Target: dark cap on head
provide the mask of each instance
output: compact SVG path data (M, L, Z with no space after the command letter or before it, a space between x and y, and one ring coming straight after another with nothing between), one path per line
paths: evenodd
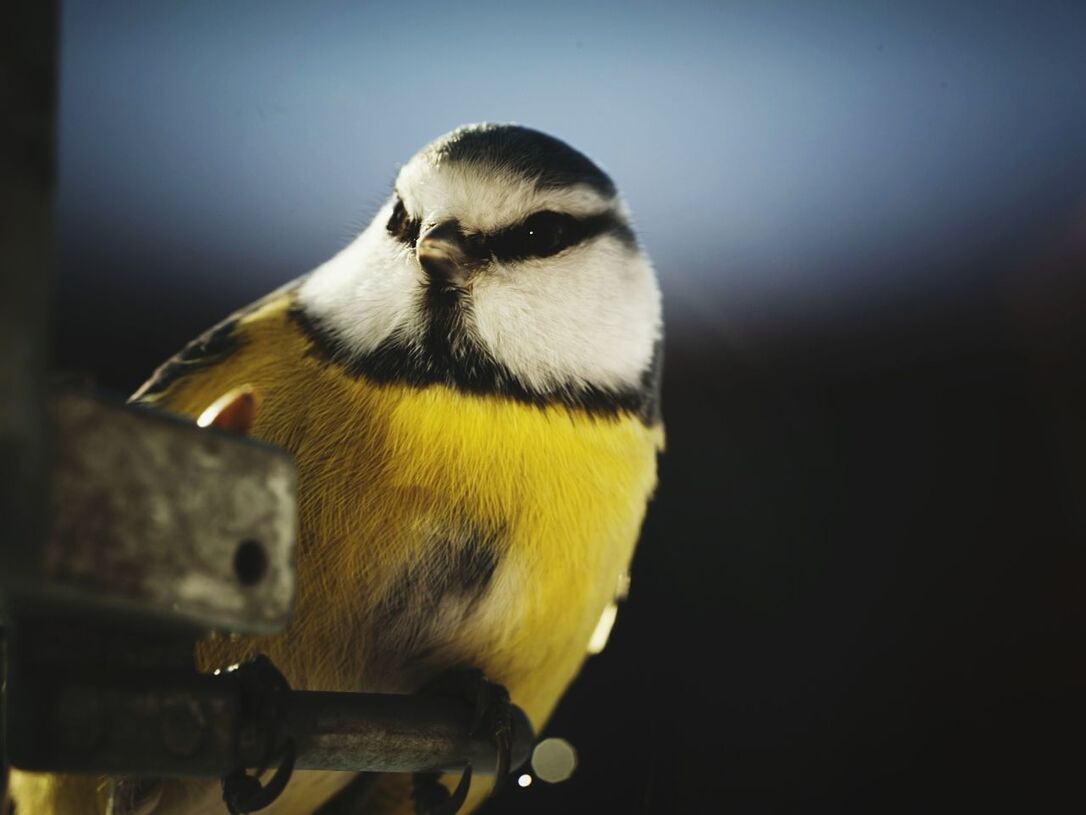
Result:
M606 197L613 197L617 191L610 177L584 155L560 140L538 131L521 126L504 124L478 124L459 128L431 145L428 150L434 160L440 162L465 162L513 172L529 179L535 179L538 187L553 188L584 184Z

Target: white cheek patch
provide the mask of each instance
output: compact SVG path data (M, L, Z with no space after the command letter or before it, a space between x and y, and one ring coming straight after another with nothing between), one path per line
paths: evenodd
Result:
M483 350L530 388L543 394L588 387L619 391L639 388L643 372L650 366L661 331L660 294L649 259L614 236L604 234L550 257L487 264L472 277L467 331ZM427 280L412 251L384 229L394 206L390 201L356 240L310 275L299 290L299 303L350 355L366 355L391 338L414 353L421 353L429 319L419 298ZM590 203L598 212L599 198Z
M387 234L385 227L393 209L390 202L377 215L369 227L348 246L313 272L299 290L299 302L307 312L320 318L323 325L352 353L369 353L394 333L410 337L420 337L425 329L417 303L417 293L425 281L411 250Z
M661 332L660 295L649 260L615 238L606 235L552 257L487 267L478 274L472 293L473 324L480 341L493 356L532 388L545 393L569 385L619 389L636 387L651 362Z

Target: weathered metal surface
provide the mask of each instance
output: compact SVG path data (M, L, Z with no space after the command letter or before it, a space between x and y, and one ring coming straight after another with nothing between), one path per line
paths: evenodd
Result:
M236 682L196 673L192 666L192 639L132 630L124 633L65 623L60 619L12 631L6 694L11 714L7 723L10 762L23 769L127 775L221 775L238 761L239 689Z
M409 772L462 769L467 760L476 772L494 773L496 761L496 748L486 734L469 735L472 711L466 702L441 696L358 694L295 691L289 696L289 729L296 739L296 768L355 771ZM517 767L528 759L534 740L532 728L523 712L515 706L512 710L512 767Z
M141 638L138 632L97 631L56 620L12 631L7 694L13 715L9 721L10 761L22 769L144 777L197 776L218 777L283 758L280 751L292 740L296 768L360 772L410 772L460 769L469 761L476 772L494 772L497 748L487 732L470 733L473 712L466 700L446 695L395 695L290 691L274 668L252 671L253 663L214 675L198 674L191 666L191 642L183 637ZM524 712L512 707L512 767L527 761L535 737Z
M50 397L49 411L55 439L51 492L51 526L42 549L38 583L23 587L57 602L91 602L96 609L139 613L145 620L185 621L203 629L220 629L240 633L266 633L280 630L288 620L294 589L293 555L296 524L296 474L290 458L283 452L254 441L206 429L165 414L78 392L57 392Z
M236 686L217 677L193 676L162 681L154 685L130 682L108 684L89 680L57 683L38 698L44 715L32 751L22 744L13 744L12 757L15 765L28 769L129 776L223 776L236 768L238 762L256 764L264 734L256 735L246 751L246 739L239 737L239 700ZM288 696L289 714L286 730L296 741L295 768L358 772L411 772L462 769L469 760L477 773L494 773L497 750L485 734L468 735L471 712L466 704L450 698L292 691ZM513 708L513 768L529 759L534 733L522 710Z

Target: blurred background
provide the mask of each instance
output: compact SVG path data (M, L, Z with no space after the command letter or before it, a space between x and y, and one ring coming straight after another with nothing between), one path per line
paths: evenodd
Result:
M148 4L70 0L61 4L58 270L52 331L54 366L127 394L188 340L232 310L320 263L348 242L377 210L400 164L431 139L467 121L515 121L553 133L599 161L623 190L664 286L668 340L664 403L669 442L626 602L607 652L591 660L547 730L576 744L581 766L569 783L509 788L488 812L873 812L977 809L1012 799L1085 802L1086 678L1086 5L1078 2L841 3L389 3L171 2Z

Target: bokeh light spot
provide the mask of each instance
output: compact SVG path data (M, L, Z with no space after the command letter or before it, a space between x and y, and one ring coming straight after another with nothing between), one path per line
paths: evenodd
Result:
M532 754L531 763L532 768L536 775L542 780L549 783L560 783L571 777L576 768L577 762L576 751L569 742L561 738L547 738L538 743Z

